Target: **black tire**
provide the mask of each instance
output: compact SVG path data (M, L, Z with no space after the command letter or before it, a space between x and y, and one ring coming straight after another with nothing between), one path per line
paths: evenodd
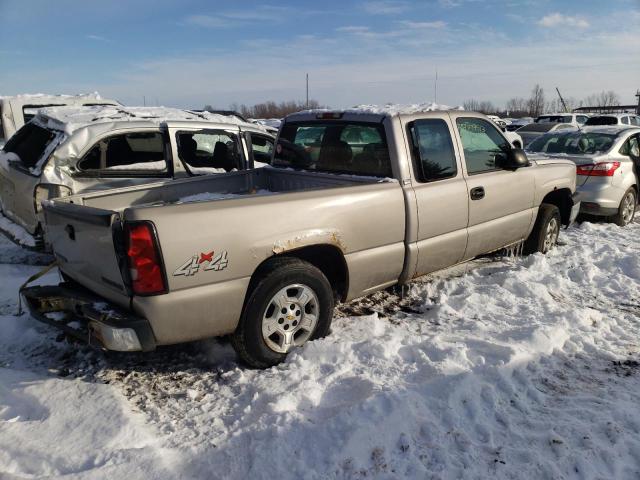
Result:
M560 212L556 205L542 203L539 209L537 218L533 229L530 235L525 241L523 250L525 254L532 254L538 252L545 254L556 245L561 223ZM555 225L553 238L550 246L547 240L547 233L550 224L555 219Z
M258 277L252 283L238 327L231 337L231 342L237 354L244 363L253 368L266 368L276 365L285 359L287 354L278 352L269 347L262 334L262 326L263 318L271 304L273 298L279 291L292 284L301 284L306 286L314 292L318 301L317 323L307 341L314 340L325 336L329 333L334 307L334 299L331 285L322 271L309 263L296 258L286 257L273 259L262 267L258 273Z
M625 193L623 197L619 206L617 214L612 216L609 220L619 226L623 227L627 225L632 222L635 216L636 211L637 199L637 194L635 189L631 186ZM634 209L629 218L628 211L624 211L628 208L626 202L628 198L630 198Z

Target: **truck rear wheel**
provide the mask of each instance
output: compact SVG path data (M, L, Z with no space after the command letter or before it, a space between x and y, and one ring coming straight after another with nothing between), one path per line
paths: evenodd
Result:
M325 275L317 267L296 258L282 257L273 260L263 267L249 294L238 326L232 337L232 344L242 361L253 368L267 368L283 361L292 349L302 346L308 341L323 337L328 334L333 314L334 302L331 286Z
M539 208L538 215L533 230L527 239L524 244L524 254L532 254L538 252L545 254L553 248L557 243L561 222L559 209L556 205L542 203Z

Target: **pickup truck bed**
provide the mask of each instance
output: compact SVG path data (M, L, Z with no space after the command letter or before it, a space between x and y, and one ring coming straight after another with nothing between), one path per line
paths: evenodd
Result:
M337 250L351 268L359 270L368 269L368 274L350 281L348 297L380 288L401 274L405 252L404 237L405 229L404 206L404 196L398 182L391 179L305 172L275 168L264 168L221 176L177 181L161 186L134 187L62 198L44 205L48 238L51 242L61 271L68 277L120 307L130 309L142 318L159 318L159 310L168 321L153 323L153 329L158 345L202 338L203 331L209 336L231 333L237 322L237 312L241 307L253 272L260 263L274 254L311 245L323 245ZM133 223L143 220L153 225L165 263L164 267L168 293L160 296L133 296L128 280L125 241L122 228L124 222ZM218 264L196 263L210 255L220 256ZM176 318L183 319L178 333L173 322ZM333 228L317 229L318 220ZM216 322L206 320L213 311ZM386 226L380 230L374 217ZM200 197L214 200L189 201Z

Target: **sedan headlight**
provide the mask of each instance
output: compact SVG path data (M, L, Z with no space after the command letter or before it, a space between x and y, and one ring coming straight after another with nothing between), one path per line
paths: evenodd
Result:
M42 184L36 186L35 190L34 199L35 209L36 213L42 212L42 201L47 200L53 199L61 197L65 197L69 196L73 193L70 188L62 185Z

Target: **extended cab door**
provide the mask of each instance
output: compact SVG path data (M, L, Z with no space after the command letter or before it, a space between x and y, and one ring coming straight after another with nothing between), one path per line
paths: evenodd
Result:
M413 188L416 198L418 222L417 244L418 248L418 258L414 277L448 267L459 262L463 257L467 243L468 204L467 199L467 188L460 162L460 158L451 134L451 121L445 113L439 118L432 115L428 118L417 118L408 122L406 126L412 161L413 179Z
M533 167L525 167L514 170L506 170L500 167L505 157L505 151L512 148L510 144L493 124L485 118L462 113L450 113L456 128L457 141L463 154L463 166L468 190L467 197L469 208L468 241L464 259L469 259L481 254L491 252L521 240L527 235L534 213L535 172Z

